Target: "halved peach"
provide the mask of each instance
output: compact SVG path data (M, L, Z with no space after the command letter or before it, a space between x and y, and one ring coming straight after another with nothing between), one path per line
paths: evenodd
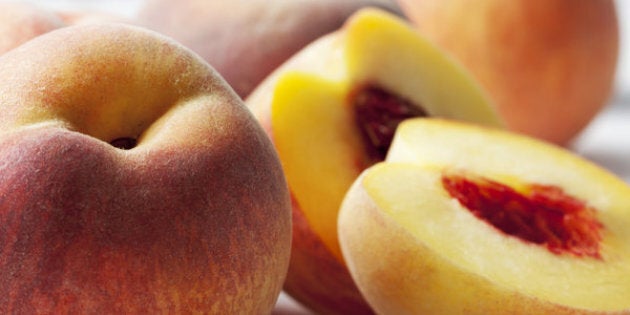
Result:
M364 171L346 195L339 214L339 237L343 253L353 278L369 303L380 314L630 314L630 196L630 187L622 180L600 167L564 149L520 135L459 122L425 118L409 120L400 125L386 161Z
M497 115L477 85L462 68L425 40L408 24L400 18L381 10L371 8L361 10L351 17L341 29L314 42L296 55L272 74L245 100L275 143L294 198L294 233L292 259L285 290L296 299L321 313L370 313L346 269L337 239L337 216L339 207L348 188L364 169L384 159L398 123L411 117L424 116L436 116L469 121L490 126L503 126Z

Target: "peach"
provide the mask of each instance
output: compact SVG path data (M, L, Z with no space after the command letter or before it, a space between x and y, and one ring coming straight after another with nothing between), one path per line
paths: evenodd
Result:
M52 11L36 6L38 5L22 2L0 2L0 32L0 54L18 46L23 43L35 37L61 27L65 26L64 21Z
M630 237L627 227L630 223L630 187L615 175L565 149L531 137L477 125L434 118L417 118L401 123L386 160L364 171L349 190L342 204L339 216L339 239L349 270L365 298L379 314L630 314Z
M404 20L382 10L371 8L360 10L352 16L342 28L313 42L295 55L262 82L245 102L267 131L276 147L294 199L294 235L291 262L285 288L286 292L309 307L321 313L357 314L371 312L356 288L345 266L337 238L337 216L339 207L346 191L364 168L383 159L398 123L411 117L427 115L449 117L494 126L503 125L496 113L476 84L462 68L421 37Z
M184 46L155 32L122 24L94 24L66 27L43 34L4 54L0 60L0 227L0 314L147 314L174 313L270 314L282 289L290 258L291 228L290 194L274 146L241 100L213 68Z
M58 11L33 3L32 2L0 2L0 41L0 55L38 36L62 27L79 24L104 23L127 23L131 24L131 20L113 13L109 13L97 11Z
M315 39L339 28L348 16L360 8L368 6L376 6L401 14L394 0L277 0L273 1L257 0L210 1L196 0L175 1L165 0L149 0L139 9L138 20L140 24L175 38L199 54L216 68L241 97L245 98L265 77L293 54Z
M619 29L614 0L520 0L507 2L502 0L463 1L457 0L399 0L402 10L424 35L458 59L473 75L489 93L509 129L558 144L568 145L601 110L608 102L613 87L619 52Z

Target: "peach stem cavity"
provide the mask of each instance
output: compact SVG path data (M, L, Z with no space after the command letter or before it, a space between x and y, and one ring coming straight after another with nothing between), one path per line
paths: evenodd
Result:
M121 137L110 141L110 145L111 145L119 149L125 150L129 150L134 148L137 144L137 140L135 138L127 137Z
M442 178L442 185L449 194L480 219L490 224L505 234L516 237L524 241L545 246L551 252L555 254L570 254L580 257L589 257L601 259L600 244L602 237L603 225L596 219L596 210L588 206L585 202L567 194L559 186L532 184L525 189L526 193L522 193L507 185L484 178L474 178L456 174L445 174Z

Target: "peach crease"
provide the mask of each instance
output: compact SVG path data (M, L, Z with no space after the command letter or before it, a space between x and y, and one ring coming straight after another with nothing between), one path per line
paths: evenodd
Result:
M578 257L587 257L602 259L600 248L603 225L596 219L596 211L584 202L566 193L559 186L532 184L526 186L526 192L522 193L505 184L482 177L469 177L459 174L444 174L442 178L442 184L445 190L478 218L490 224L507 235L516 237L524 241L545 246L551 252L555 254L571 254Z

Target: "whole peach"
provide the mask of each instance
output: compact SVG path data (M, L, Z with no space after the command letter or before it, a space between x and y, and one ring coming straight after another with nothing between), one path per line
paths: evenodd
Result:
M318 37L338 29L349 16L360 8L368 6L376 6L399 13L397 5L391 0L278 0L271 1L257 0L208 1L198 0L171 1L167 0L148 0L137 15L139 24L173 37L199 54L218 70L239 95L244 98L272 71L292 55Z
M0 281L0 314L162 314L166 313L261 314L271 313L287 273L291 239L291 210L289 194L280 163L270 140L233 90L203 59L172 39L152 31L123 24L92 24L60 28L37 37L0 56Z
M399 0L400 6L423 34L448 51L468 68L492 97L510 129L559 144L568 144L607 103L613 87L618 58L619 42L619 29L614 0L518 0L514 1L492 0L473 1L451 0Z

